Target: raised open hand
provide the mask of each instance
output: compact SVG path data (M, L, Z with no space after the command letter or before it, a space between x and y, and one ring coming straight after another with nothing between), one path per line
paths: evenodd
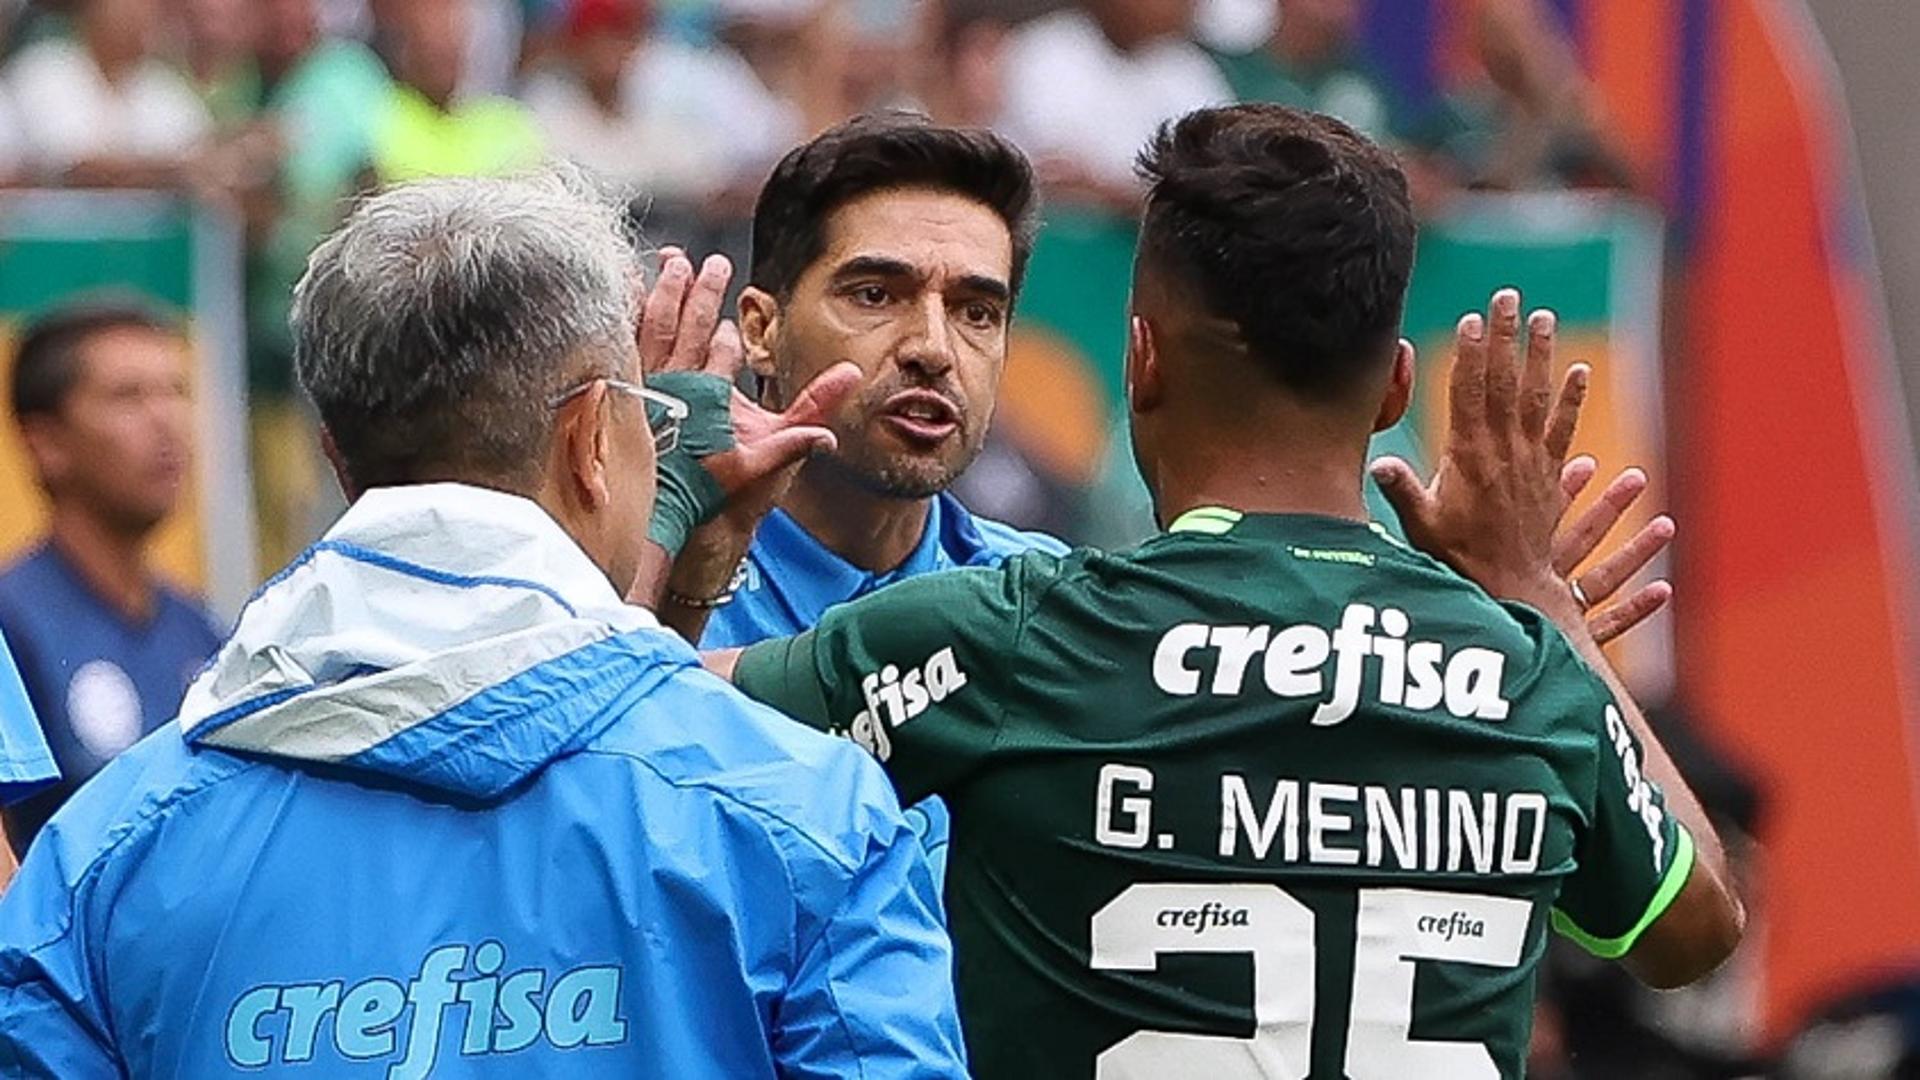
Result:
M861 380L857 367L849 362L829 368L801 390L785 411L769 411L739 391L734 383L745 361L738 326L720 315L733 267L724 256L710 255L697 270L678 248L662 249L660 276L642 303L637 345L648 386L685 400L690 408L677 449L660 459L661 485L651 535L675 555L694 529L724 514L736 528L751 531L808 456L834 448L835 438L823 423Z
M1630 467L1614 477L1595 503L1555 533L1553 562L1555 570L1575 587L1574 595L1588 606L1587 626L1597 641L1604 644L1638 625L1665 606L1672 599L1672 585L1659 579L1638 588L1617 603L1610 603L1623 586L1654 561L1670 545L1675 534L1674 519L1663 514L1653 518L1624 543L1606 553L1583 571L1578 569L1597 553L1604 538L1645 494L1648 484L1644 471ZM1593 458L1582 455L1568 462L1561 475L1568 502L1576 500L1598 472Z
M1605 535L1645 489L1645 476L1632 469L1615 480L1595 506L1562 528L1573 498L1591 482L1596 468L1590 459L1566 460L1591 377L1587 365L1574 364L1554 387L1555 316L1546 310L1533 312L1522 327L1519 292L1507 288L1494 295L1487 315L1469 314L1457 326L1455 362L1449 378L1449 432L1432 482L1423 485L1407 463L1390 457L1373 463L1373 474L1399 513L1411 541L1500 597L1528 602L1558 617L1572 611L1598 640L1608 640L1631 628L1667 602L1672 590L1664 581L1648 585L1617 605L1590 612L1613 595L1672 540L1672 520L1660 517L1579 577L1577 592L1567 576L1597 549Z

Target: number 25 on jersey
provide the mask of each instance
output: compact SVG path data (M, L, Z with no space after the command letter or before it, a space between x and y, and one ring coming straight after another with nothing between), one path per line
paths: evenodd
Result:
M1167 953L1250 954L1253 966L1255 1032L1249 1039L1142 1030L1118 1042L1098 1056L1097 1080L1166 1080L1171 1077L1201 1077L1207 1080L1301 1080L1309 1076L1315 1001L1315 913L1276 884L1141 883L1129 887L1091 918L1091 964L1101 970L1152 971ZM1407 888L1376 888L1359 890L1351 1010L1345 1050L1345 1073L1354 1080L1497 1080L1500 1070L1480 1043L1411 1039L1415 967L1418 961L1451 961L1511 969L1520 963L1533 904L1517 898Z

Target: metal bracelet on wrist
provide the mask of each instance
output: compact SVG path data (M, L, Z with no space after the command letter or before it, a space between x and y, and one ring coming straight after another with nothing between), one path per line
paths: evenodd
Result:
M704 598L686 596L670 589L667 593L667 602L680 607L698 610L709 610L723 607L731 603L735 598L735 590L730 589L712 597Z
M666 597L669 603L685 608L699 610L711 610L726 606L731 603L747 579L747 560L743 558L729 577L728 583L720 593L710 597L693 597L677 592L669 586Z

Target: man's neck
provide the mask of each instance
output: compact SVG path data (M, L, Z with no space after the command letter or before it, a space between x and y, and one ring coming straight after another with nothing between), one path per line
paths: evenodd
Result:
M56 506L50 518L50 540L54 547L75 568L83 582L103 600L129 621L143 622L153 617L156 604L155 587L145 565L145 534L137 535L114 529L80 509Z
M1353 436L1300 423L1296 419L1239 430L1215 424L1215 438L1183 443L1154 466L1154 474L1147 478L1156 498L1156 510L1163 528L1189 510L1205 506L1220 506L1248 513L1309 514L1365 522L1370 519L1362 488L1367 451L1365 443L1348 446Z
M919 545L928 523L931 498L913 499L882 496L859 485L831 462L814 462L799 474L780 506L825 547L854 566L871 573L885 573L899 567Z

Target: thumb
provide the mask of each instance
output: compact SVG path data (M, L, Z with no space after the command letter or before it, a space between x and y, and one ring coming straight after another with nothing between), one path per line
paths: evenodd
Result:
M1375 460L1369 466L1369 472L1388 502L1405 523L1417 525L1427 519L1432 496L1409 463L1397 456L1387 456Z
M822 372L801 389L780 416L787 424L797 426L822 424L847 400L856 392L863 378L860 368L851 361L840 361Z
M749 452L752 459L750 469L756 475L766 475L803 462L815 454L831 452L837 445L836 436L827 428L814 425L792 425L770 433L756 442Z

